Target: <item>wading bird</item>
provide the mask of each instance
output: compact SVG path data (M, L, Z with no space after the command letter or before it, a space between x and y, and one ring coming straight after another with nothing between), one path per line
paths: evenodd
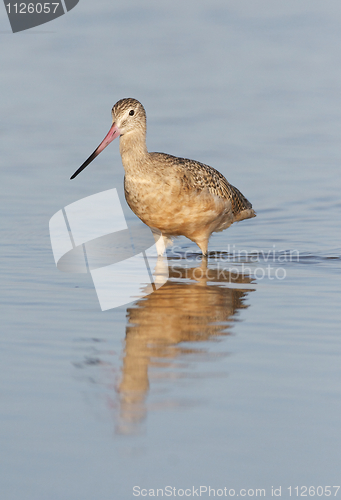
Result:
M208 242L212 232L219 232L229 227L232 223L256 216L251 204L238 189L231 185L220 172L209 166L196 161L156 152L148 152L146 145L146 113L141 103L135 99L127 98L118 101L112 108L112 125L106 137L92 154L72 176L72 180L115 138L120 137L120 152L125 173L124 186L126 201L134 213L157 234L162 234L166 241L180 235L184 235L198 245L205 256L207 255Z

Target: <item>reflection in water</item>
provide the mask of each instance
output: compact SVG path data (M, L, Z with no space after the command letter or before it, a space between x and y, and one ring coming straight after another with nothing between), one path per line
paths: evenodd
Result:
M206 342L220 339L231 334L231 326L239 309L248 307L244 302L248 293L254 291L250 286L251 281L249 277L219 269L219 263L214 263L214 267L208 267L205 259L199 267L183 267L190 263L180 259L178 265L172 265L169 261L169 279L161 288L139 300L127 309L127 317L126 336L124 342L122 368L117 376L117 361L113 361L113 352L103 348L103 343L92 346L92 354L75 366L87 369L87 381L93 383L98 396L98 383L104 388L106 396L106 405L113 411L116 424L116 432L120 434L129 434L140 432L148 410L193 404L186 395L186 401L169 398L169 393L175 386L176 399L181 392L175 380L192 377L205 377L210 376L202 365L198 367L199 362L220 358L225 355L220 348L219 353L212 352L212 346ZM147 405L146 399L150 386L154 389ZM155 396L158 397L159 403L155 404ZM92 339L97 342L101 339Z
M191 345L186 347L185 342L199 342L211 340L224 335L229 335L232 318L239 309L247 307L244 302L247 293L254 290L227 287L225 283L251 283L250 279L244 276L227 273L219 273L218 269L209 269L204 259L200 267L186 268L179 266L170 266L169 280L164 286L127 309L128 324L126 328L126 335L121 379L118 386L119 400L119 417L117 427L119 433L129 434L139 430L139 425L146 417L147 409L145 401L150 381L150 368L155 368L160 376L161 370L170 372L169 376L174 378L179 370L178 362L186 360L185 356L196 354L209 357L208 349Z

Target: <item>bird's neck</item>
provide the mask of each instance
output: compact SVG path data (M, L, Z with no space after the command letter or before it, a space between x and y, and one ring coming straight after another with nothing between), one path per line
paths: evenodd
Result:
M148 155L146 143L146 135L140 131L135 133L133 132L125 134L120 137L120 152L123 166L125 170L126 174L132 173L136 173L139 171L144 169Z

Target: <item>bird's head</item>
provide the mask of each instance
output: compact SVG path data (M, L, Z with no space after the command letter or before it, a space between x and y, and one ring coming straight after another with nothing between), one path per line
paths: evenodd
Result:
M118 101L112 108L112 125L107 135L96 149L90 156L72 176L70 179L73 179L93 161L96 157L102 151L115 139L121 136L136 133L146 133L146 114L143 106L138 100L131 98L126 98Z
M146 115L145 110L141 103L135 99L131 98L120 99L113 107L112 110L112 119L113 123L118 129L121 136L136 131L141 132L145 132L146 128Z

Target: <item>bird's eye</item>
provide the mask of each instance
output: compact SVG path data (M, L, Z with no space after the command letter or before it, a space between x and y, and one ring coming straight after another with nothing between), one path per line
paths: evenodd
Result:
M133 116L134 114L134 110L130 110L129 113L130 116Z

